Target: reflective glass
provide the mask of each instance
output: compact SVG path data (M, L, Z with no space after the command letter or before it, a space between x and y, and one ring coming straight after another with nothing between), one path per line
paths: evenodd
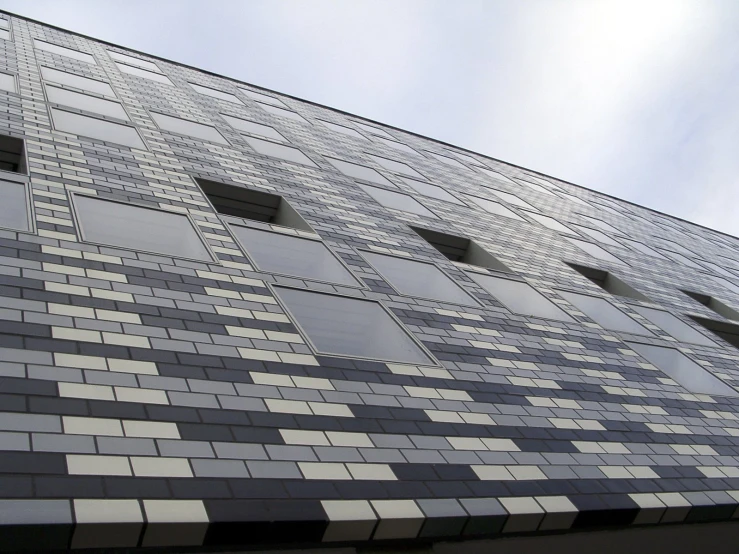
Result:
M616 241L611 238L601 231L573 224L573 226L578 232L582 233L595 240L599 242L613 246L621 247L622 245Z
M555 219L548 216L530 212L527 212L527 215L542 225L552 230L559 232L572 234L574 232Z
M125 120L129 120L128 116L120 103L94 97L53 86L47 85L46 90L49 102L55 103L103 115Z
M355 121L354 124L371 134L376 136L380 136L391 140L395 140L395 138L383 130L373 126L365 124L361 122Z
M242 101L233 94L218 90L208 87L192 83L188 84L198 93L218 99L242 105L245 105Z
M280 107L287 107L282 101L277 98L268 95L253 91L241 88L237 89L246 96L254 100L267 104L269 104Z
M530 210L537 210L535 208L523 200L519 198L515 195L501 191L497 190L492 190L493 193L500 198L508 203L519 207L526 208Z
M330 129L336 132L359 139L367 140L365 137L355 130L345 126L326 121L319 120L321 124Z
M225 114L220 114L235 130L258 135L275 140L285 141L286 139L278 132L273 128L269 126L238 118Z
M360 184L359 186L379 203L385 207L405 211L432 218L438 217L413 198L407 195L370 186Z
M328 161L341 172L352 178L364 180L391 187L395 187L394 185L374 169L354 163L336 159L327 158Z
M16 182L0 180L0 227L22 230L29 230L28 207L25 185Z
M586 315L604 328L610 330L643 335L653 335L650 331L638 323L636 321L604 299L587 295L578 294L566 291L557 291L557 293Z
M72 49L35 39L34 44L35 48L59 55L67 57L92 64L96 64L94 57L92 55Z
M54 124L56 130L94 139L118 144L134 148L145 150L146 147L135 128L133 127L58 109L52 107L51 111Z
M172 82L164 75L159 73L145 70L141 68L120 63L115 63L119 70L128 74L168 85L174 86Z
M716 346L716 344L705 336L669 312L640 306L634 306L634 310L658 327L676 339L680 341L708 346Z
M156 72L161 72L160 68L154 63L149 61L144 60L120 53L111 51L108 51L109 56L116 61L135 66L151 71Z
M405 163L399 162L378 156L370 156L380 165L384 168L399 174L423 179L424 177Z
M115 97L115 94L110 85L104 82L57 70L49 67L41 66L41 72L42 76L45 80L95 93Z
M281 117L304 123L308 123L308 121L296 112L278 107L273 105L256 102L259 106L259 107L271 114Z
M661 250L662 253L670 258L674 261L681 264L697 269L706 270L704 268L689 258L679 253L666 250Z
M281 159L290 162L317 167L315 163L311 160L301 151L296 148L259 139L250 137L245 137L245 141L255 150L261 154Z
M229 145L226 140L215 127L155 112L150 112L152 118L162 130L222 144Z
M0 73L0 90L11 92L16 92L16 84L15 77L12 75L4 73Z
M568 237L563 237L567 240L580 249L586 252L590 255L601 260L617 263L623 263L620 259L614 256L599 246L592 243Z
M464 206L465 204L453 196L443 188L432 184L423 182L408 178L400 177L403 181L420 194L448 202Z
M499 215L521 221L525 220L503 205L496 202L475 196L465 195L467 199L480 207L484 210L492 214Z
M505 182L514 184L514 181L507 176L496 171L481 167L476 168L481 171L487 175L495 179Z
M457 160L443 155L427 151L427 153L440 162L446 165L459 169L463 169L468 170L466 166Z
M382 137L376 136L375 139L378 142L396 150L415 155L420 155L417 151L410 147L402 143L393 140L389 140Z
M644 254L656 257L663 259L668 259L663 255L659 253L659 252L640 242L629 239L623 239L627 246Z

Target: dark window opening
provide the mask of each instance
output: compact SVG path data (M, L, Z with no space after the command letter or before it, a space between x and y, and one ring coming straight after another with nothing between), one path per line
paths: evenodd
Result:
M0 136L0 170L25 174L27 171L24 153L24 140L8 136Z
M739 312L728 306L717 299L707 295L686 290L681 291L701 304L709 308L715 312L727 318L728 319L739 320Z
M503 272L512 273L512 271L504 264L471 239L456 236L436 231L414 227L410 228L437 250L449 259L449 260Z
M613 295L626 297L643 301L650 301L650 299L636 289L624 282L608 271L592 268L568 262L567 265L600 287Z

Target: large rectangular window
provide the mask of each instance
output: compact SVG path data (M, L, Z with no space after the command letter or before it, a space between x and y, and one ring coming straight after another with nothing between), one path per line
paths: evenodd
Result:
M285 108L287 107L282 101L277 98L261 93L241 88L237 89L246 96L252 99L260 102L266 104L270 104L276 106Z
M665 311L639 306L634 306L634 310L639 313L652 323L676 339L680 341L708 346L716 346L716 344L701 333L694 329L689 325L670 313Z
M167 85L174 86L174 84L163 74L146 70L141 68L117 62L116 65L121 72Z
M17 92L15 75L13 75L2 72L0 72L0 90L8 92L16 93Z
M145 69L154 72L161 72L160 68L155 63L113 51L108 51L108 53L113 60Z
M298 148L250 137L244 140L255 150L259 153L268 156L276 158L289 162L306 165L314 167L319 167Z
M350 177L375 183L390 187L394 187L394 185L374 169L365 166L350 162L331 158L326 159L337 169L344 174Z
M464 206L465 204L453 196L442 187L428 183L404 177L400 177L403 181L417 192L425 196L431 197L440 200Z
M296 112L278 107L274 105L257 102L260 108L269 113L277 116L304 123L308 123L309 122Z
M29 204L27 193L27 185L23 183L8 180L4 179L0 179L0 227L23 231L30 231Z
M499 203L487 199L469 195L465 195L467 199L487 212L492 214L501 216L520 221L524 221L522 218L508 208Z
M277 131L272 127L232 116L225 114L220 114L232 127L238 131L246 133L258 135L267 138L280 141L286 141L286 139Z
M515 195L510 193L505 192L495 189L491 191L497 196L506 202L510 204L518 207L525 208L531 210L536 211L536 208L526 202Z
M328 247L322 241L251 228L240 225L231 225L230 227L242 246L259 270L279 274L358 287L359 284L348 269L342 264Z
M274 287L278 297L285 305L317 353L412 364L435 365L433 361L402 326L378 302L281 287Z
M409 212L432 218L438 217L413 198L407 195L367 185L360 185L359 186L380 204L388 208Z
M115 93L108 83L101 81L54 69L49 67L41 66L41 73L44 80L79 89L111 97L115 97Z
M369 156L376 161L380 165L386 169L402 175L417 178L424 179L424 176L419 173L407 164L375 155Z
M0 135L0 170L16 173L26 174L28 170L25 157L25 148L24 141L18 138L5 135Z
M433 152L427 151L426 153L428 154L438 161L444 164L457 169L462 169L469 170L466 166L459 161L450 157L439 154Z
M145 151L146 147L138 133L134 127L79 114L52 107L51 112L55 129L64 132L83 137L87 137L105 142L113 143Z
M357 131L351 128L331 122L319 120L320 123L329 129L338 133L358 139L363 140L368 140Z
M580 233L601 243L609 245L618 247L622 247L622 245L616 241L611 238L600 230L594 229L589 228L578 225L573 225L574 228Z
M395 150L410 154L420 155L417 151L406 145L397 141L391 140L386 139L378 136L379 137L375 137L376 141L389 147Z
M570 242L577 247L595 258L605 261L623 264L624 262L611 254L599 246L592 243L581 240L568 237L564 237Z
M245 104L238 98L235 95L209 87L197 84L192 83L188 83L195 91L201 94L214 98L225 101L242 105Z
M94 57L90 54L76 50L35 39L34 42L34 47L40 50L43 50L55 54L67 57L91 64L96 64Z
M469 295L441 270L433 264L363 251L362 255L378 272L389 284L402 294L452 303L469 305L476 304L473 298Z
M642 335L652 335L651 332L627 315L604 299L592 296L579 294L567 291L556 291L560 295L591 319L606 329L620 332L637 334Z
M128 115L120 103L91 96L47 84L45 87L48 101L54 103L102 115L125 120L129 120Z
M545 227L558 232L564 233L573 234L573 231L555 219L548 216L530 212L526 212L526 215L530 217Z
M152 111L150 113L152 118L161 129L167 131L174 133L193 137L221 144L228 145L228 142L215 127L208 125Z
M171 212L85 196L74 195L74 204L83 240L116 247L204 261L213 261L200 236L187 216Z

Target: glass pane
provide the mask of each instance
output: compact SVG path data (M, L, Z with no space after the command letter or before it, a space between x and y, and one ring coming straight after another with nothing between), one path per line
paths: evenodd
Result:
M635 310L661 329L676 339L685 342L710 346L715 346L717 345L705 336L669 312L638 306L634 306Z
M0 73L0 90L11 92L16 92L16 85L15 76L4 73Z
M704 268L690 259L683 255L679 253L666 250L662 250L662 253L669 257L674 261L681 264L697 269L706 270Z
M160 72L160 69L155 63L112 51L108 51L108 53L112 59L121 62L131 65L135 66L155 72Z
M572 318L552 302L526 283L492 276L474 273L467 273L470 277L513 312L526 315L572 322Z
M522 184L529 188L538 192L544 194L551 196L556 196L555 194L545 187L538 184L534 183L521 179L517 179L517 182Z
M374 138L378 142L396 150L415 155L420 155L419 153L410 147L402 143L393 140L389 140L378 136Z
M102 99L56 87L47 85L46 90L49 102L55 103L103 115L126 120L129 120L127 114L120 103Z
M268 104L263 104L258 102L259 107L271 114L293 120L305 123L309 122L306 120L296 112L278 107Z
M413 198L407 195L370 186L360 184L359 186L379 203L386 207L399 210L415 213L426 217L437 218L434 214Z
M71 58L91 64L96 64L94 57L92 55L72 49L45 42L35 38L34 43L35 48L59 55L65 56Z
M45 80L103 95L115 97L115 94L110 85L104 82L61 71L51 68L42 66L41 69L42 76Z
M4 29L0 29L0 39L8 41L11 39L11 36L9 31Z
M619 234L621 232L611 225L606 222L599 219L583 215L582 217L587 220L596 227L607 233Z
M489 213L506 217L520 221L524 221L525 220L501 204L483 198L467 195L465 197L481 208Z
M617 263L623 263L622 261L597 245L592 243L568 237L565 237L566 239L579 248L594 257L602 260Z
M348 127L330 122L324 121L320 121L321 124L334 131L339 133L359 139L366 140L365 137L355 130Z
M400 177L403 181L419 193L423 195L464 206L465 204L460 201L444 189L442 187L408 178Z
M208 261L212 260L205 246L188 218L184 215L83 196L74 196L74 202L84 240L129 249Z
M383 137L391 140L395 140L394 137L389 134L383 130L376 127L359 122L353 122L359 127L373 135Z
M583 295L565 291L557 291L559 295L575 306L579 310L603 327L610 330L643 335L652 335L652 333L623 312L604 299L587 295Z
M404 175L423 179L424 176L415 171L413 168L404 163L373 155L371 157L380 165L386 169Z
M357 164L341 160L327 158L329 162L341 172L350 177L368 181L392 187L395 186L379 173L375 170L371 168Z
M457 157L470 163L477 166L483 166L484 169L484 164L475 158L466 154L461 153L457 152L453 152L453 155L457 156Z
M553 218L539 214L528 212L527 211L527 215L542 225L554 231L572 234L574 232L558 221Z
M414 364L429 364L433 362L395 320L376 302L293 289L275 288L277 295L285 304L315 348L319 353L341 355Z
M640 242L628 239L621 239L630 247L644 254L656 257L663 259L668 259L661 254L657 251L644 244Z
M55 129L76 135L113 143L144 150L146 147L135 128L116 123L57 109L51 108Z
M533 210L537 209L526 202L516 196L512 194L497 190L491 191L497 196L512 205Z
M486 168L478 167L477 169L482 172L495 179L510 183L515 183L510 178L500 173Z
M189 83L192 88L198 93L222 100L243 105L245 104L238 98L235 95L225 92L200 85L191 83Z
M136 67L120 63L116 63L116 64L120 71L135 76L165 84L173 86L173 84L166 76L159 73L149 71Z
M248 97L263 103L270 104L281 107L286 107L284 103L280 100L271 96L240 88L238 90Z
M259 153L265 155L275 157L290 162L317 167L306 155L296 148L254 138L245 138L246 142Z
M29 230L28 209L25 185L15 182L0 180L0 227L9 228L20 230Z
M474 300L461 288L435 265L367 252L361 253L377 270L399 293L419 297L466 305L475 304Z
M325 244L319 241L232 225L231 228L251 258L261 270L269 272L355 286L359 285L347 268L342 265Z
M577 225L573 225L578 231L602 243L614 246L620 247L622 245L605 234L601 231Z
M431 152L426 152L440 162L447 165L455 168L468 170L468 168L459 161L446 156L445 156Z
M278 132L273 128L269 126L238 118L224 114L219 114L235 129L240 131L258 135L276 140L285 141L286 139Z
M629 347L691 392L701 394L732 396L739 396L736 390L725 383L676 349L631 342L627 342Z
M175 133L189 136L222 144L229 144L226 140L215 127L155 112L150 112L153 119L161 129Z

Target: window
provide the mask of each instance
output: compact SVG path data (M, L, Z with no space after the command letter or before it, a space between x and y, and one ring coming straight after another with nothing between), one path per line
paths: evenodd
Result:
M122 248L205 261L213 261L208 250L188 217L181 214L96 198L86 196L74 195L74 205L82 237L86 241Z
M599 242L613 246L622 247L622 245L608 236L602 232L598 230L585 227L578 225L571 225L581 234L586 235L586 238L591 238Z
M9 41L10 39L11 41L11 35L9 31L9 30L4 29L0 29L0 39Z
M637 306L633 306L634 310L638 312L648 320L674 338L680 341L707 346L717 346L712 341L672 314L668 312L651 308Z
M682 254L685 256L695 257L697 255L695 253L678 243L664 238L658 237L658 239L662 244L663 247L673 252L677 252Z
M548 216L530 212L527 212L526 216L527 215L545 227L558 232L573 234L573 231L555 219Z
M433 264L373 253L364 251L362 255L392 287L401 294L457 304L470 305L477 305L470 295L469 295L441 270Z
M450 260L476 266L503 272L512 272L509 268L473 240L444 233L415 227L410 228L437 250Z
M46 88L47 98L49 102L58 104L102 115L125 120L129 120L128 116L122 105L119 103L68 90L52 85L46 84Z
M705 268L693 261L689 258L677 252L674 252L667 250L662 249L661 252L675 262L686 266L705 271Z
M718 321L695 316L690 316L692 320L698 323L718 337L724 340L733 346L739 349L739 326L731 323ZM735 316L731 319L739 319L739 314L734 312Z
M525 221L525 220L509 209L501 204L487 199L469 195L465 195L466 199L489 213L521 221Z
M393 140L389 140L379 136L374 139L385 145L396 150L415 155L420 155L417 151L406 145L402 143Z
M438 217L413 198L407 195L367 185L357 185L362 189L379 203L388 208L409 212L432 218Z
M466 205L457 199L444 189L442 187L428 183L404 177L400 177L406 184L422 195L434 198L440 200L464 206Z
M508 183L515 184L515 182L510 178L496 171L481 167L476 168L494 179Z
M720 266L713 263L701 260L702 265L709 269L709 270L729 278L730 279L738 279L737 275L727 270Z
M553 183L546 179L536 176L529 174L527 174L522 178L528 181L538 183L548 188L548 189L563 190Z
M18 138L2 135L0 135L0 170L23 174L27 173L27 167L25 159L25 152L24 141Z
M729 289L735 293L739 294L739 287L732 282L728 280L721 277L711 277L712 280L717 283L720 287Z
M567 240L580 249L592 256L601 260L611 262L623 264L623 262L618 258L614 256L599 246L592 243L568 237L563 237Z
M359 284L350 271L346 268L323 242L305 238L250 228L240 225L230 225L231 229L250 258L261 271L358 287Z
M108 53L113 60L138 67L154 72L161 72L160 68L155 63L137 58L124 54L112 51L108 51Z
M163 114L156 112L150 112L151 117L162 130L205 140L221 144L228 145L229 143L215 127L208 125Z
M652 335L652 333L623 312L604 299L592 296L565 291L557 291L559 295L564 298L582 312L601 326L606 329L614 331L642 335Z
M27 193L27 185L23 183L0 178L0 227L10 229L22 231L26 231L30 230L29 204Z
M278 297L284 304L317 353L321 354L380 360L392 362L429 365L435 362L430 358L398 321L377 302L367 300L281 287L274 288Z
M297 113L293 111L285 109L269 104L264 104L257 102L259 107L271 114L307 124L309 122Z
M424 176L419 173L405 163L399 162L378 156L371 155L370 157L374 159L377 163L386 169L402 175L424 179Z
M551 196L556 196L554 193L545 187L538 184L521 179L516 179L517 182L531 189L543 194Z
M625 214L623 214L612 207L609 206L601 203L594 203L596 202L592 203L599 209L605 210L613 215L622 217Z
M90 54L85 53L80 51L42 41L38 39L34 39L34 47L40 50L43 50L55 54L67 57L91 64L96 64L94 57Z
M230 93L225 92L208 87L192 83L188 83L195 91L201 94L214 98L242 105L245 105L241 100L234 95Z
M683 293L717 313L729 319L739 320L739 312L725 304L716 298L711 296L686 290L682 290Z
M199 178L195 180L216 211L221 214L288 227L313 233L314 231L311 227L289 203L285 198L265 192L247 189L242 185L231 185Z
M588 203L576 196L572 195L562 192L560 192L560 195L570 201L576 204L578 204L587 207L591 207Z
M354 178L372 182L390 187L394 187L394 185L375 170L371 168L350 162L330 158L326 158L334 167L347 176Z
M116 65L120 71L127 74L157 82L163 84L174 86L168 77L160 73L146 70L141 68L120 63L117 62Z
M301 151L296 148L256 138L249 137L244 140L255 150L261 154L281 159L285 161L315 167L319 167Z
M249 90L241 88L237 89L246 96L254 100L256 100L262 103L280 107L287 107L282 101L274 97L254 91Z
M79 114L52 107L51 112L55 130L64 132L79 136L117 144L145 151L146 147L138 133L134 127Z
M41 66L41 73L44 80L54 82L63 85L72 87L90 92L112 97L116 96L110 85L104 82L57 70L49 67Z
M622 238L626 245L639 252L647 255L663 259L664 260L668 259L657 251L642 243L631 239Z
M506 202L513 205L523 208L536 211L536 208L514 195L506 192L500 191L496 189L491 189L494 194Z
M580 216L602 231L607 233L620 234L622 233L617 229L611 225L599 219L580 214Z
M319 120L320 123L329 129L336 132L355 138L363 140L367 140L365 137L355 130L345 126L326 121Z
M16 93L17 92L15 76L10 74L0 72L0 90L8 92Z
M275 140L286 141L286 139L277 131L273 127L242 119L225 114L220 114L222 118L235 129L242 132L258 135L267 138Z
M444 164L458 169L462 169L469 170L466 166L459 161L450 157L439 154L433 152L427 151L426 153L428 154L438 161Z
M395 138L383 130L373 126L360 122L353 122L360 128L375 136L383 137L391 140L395 140Z
M613 274L609 272L572 263L567 263L567 265L606 291L614 295L636 299L642 301L649 301L649 298L618 278Z
M575 322L571 317L551 301L525 282L475 273L467 274L485 290L497 299L512 312L536 317L559 320L569 322Z
M458 152L449 152L459 158L466 161L471 164L476 166L481 169L487 169L482 162L471 156Z
M676 349L656 346L639 343L627 342L628 346L690 392L701 394L731 396L737 396L738 392Z

